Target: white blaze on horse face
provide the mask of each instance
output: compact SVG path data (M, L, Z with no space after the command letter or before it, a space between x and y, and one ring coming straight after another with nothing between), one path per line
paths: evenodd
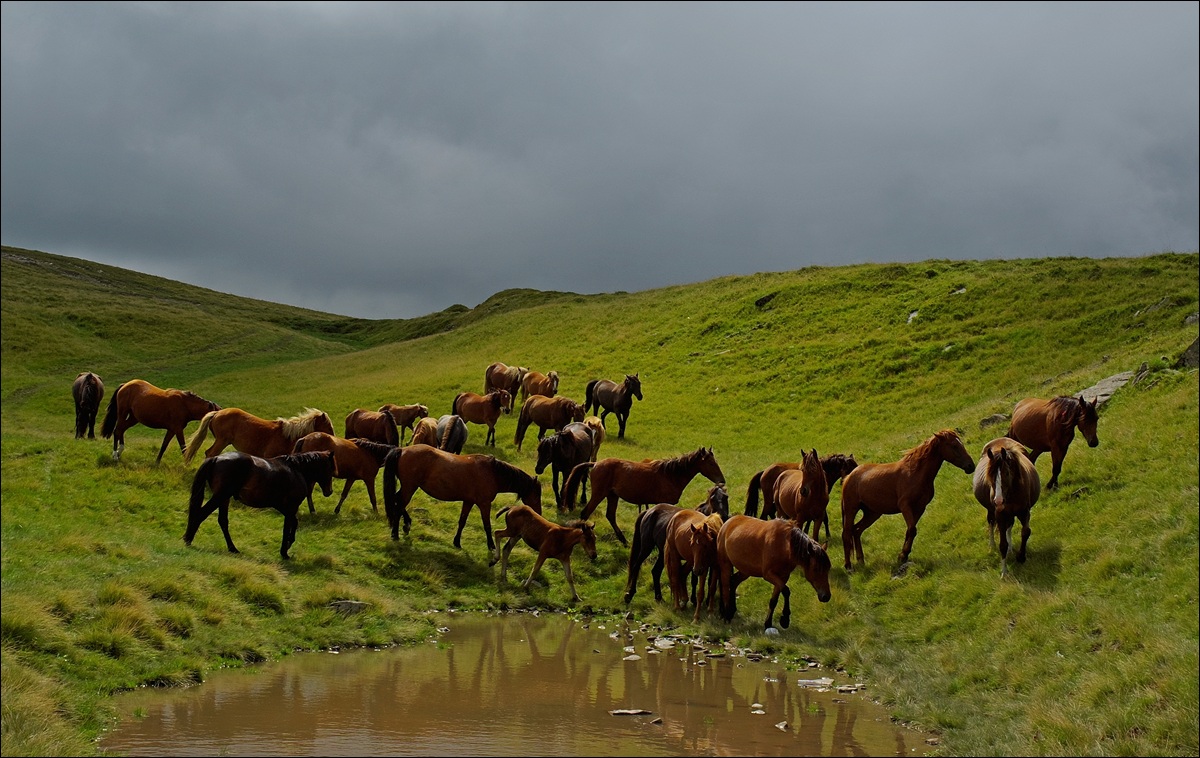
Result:
M993 496L993 502L998 507L1004 507L1005 497L1003 487L1003 481L1002 477L1003 471L1002 467L997 466L995 476Z

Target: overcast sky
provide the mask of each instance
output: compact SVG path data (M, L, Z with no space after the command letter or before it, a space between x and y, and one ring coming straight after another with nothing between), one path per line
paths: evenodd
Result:
M498 290L520 287L581 292L636 291L728 275L867 262L1066 256L1129 256L1198 249L1200 64L1198 3L531 3L49 3L2 3L2 242L129 268L225 292L364 318L409 318L461 303L473 307Z

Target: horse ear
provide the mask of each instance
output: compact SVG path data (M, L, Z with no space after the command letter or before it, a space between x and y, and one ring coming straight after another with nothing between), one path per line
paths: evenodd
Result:
M819 542L821 543L817 543L821 548L822 550L826 550L827 552L827 548L828 542Z

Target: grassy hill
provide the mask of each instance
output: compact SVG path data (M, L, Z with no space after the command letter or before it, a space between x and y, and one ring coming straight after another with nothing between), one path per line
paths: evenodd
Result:
M422 611L434 608L532 607L591 614L621 614L627 554L598 515L599 559L574 562L581 603L571 608L558 565L542 570L542 589L496 584L477 512L471 514L459 551L450 546L459 507L416 495L412 535L394 543L357 483L339 517L318 494L316 515L304 513L290 562L278 560L281 517L238 507L229 520L241 554L227 554L214 518L203 524L192 548L181 543L191 474L175 447L155 466L161 431L133 427L120 465L112 464L110 440L74 440L70 383L82 369L102 375L109 398L119 383L137 377L274 419L321 407L340 425L352 409L421 402L441 416L460 390L482 391L483 368L495 360L561 374L560 393L581 401L587 381L639 372L646 397L634 403L625 440L606 440L601 457L666 458L711 445L726 475L733 512L741 512L750 476L775 461L798 460L803 449L854 454L859 461L891 462L941 428L958 428L973 454L1005 428L979 425L1024 397L1074 393L1110 375L1148 365L1148 377L1117 392L1101 411L1098 448L1072 445L1057 490L1045 494L1033 512L1029 559L1002 580L983 514L962 471L943 466L905 571L895 571L905 524L885 516L863 536L867 565L848 576L842 569L837 486L830 500L833 600L820 605L801 575L793 575L793 626L773 639L761 635L770 587L758 579L743 584L734 622L702 621L696 631L847 668L900 719L937 734L945 754L1195 755L1200 749L1197 598L1200 573L1200 418L1197 371L1172 368L1175 358L1196 339L1200 257L1195 253L1138 257L865 265L732 277L650 291L590 296L514 289L472 309L457 306L420 319L370 322L236 297L80 260L5 247L2 274L2 750L5 755L87 753L112 716L108 695L138 685L196 682L214 667L274 659L298 649L413 642L432 630ZM485 429L473 425L465 453L488 452L533 472L535 445L513 446L514 417L503 417L495 450L481 446ZM650 622L691 628L690 617L654 603L646 570L631 612ZM367 601L371 610L345 618L327 607L336 598ZM708 482L700 478L685 491L682 504L700 503ZM532 554L516 549L510 579L531 567ZM636 509L623 503L619 522L630 533Z

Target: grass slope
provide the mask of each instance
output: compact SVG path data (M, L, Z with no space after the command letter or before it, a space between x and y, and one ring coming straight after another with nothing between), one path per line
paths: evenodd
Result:
M2 261L3 754L84 754L113 716L106 697L127 687L200 681L212 667L269 660L299 649L412 642L432 629L422 612L432 608L536 607L580 613L621 613L627 554L599 514L599 559L574 562L582 605L568 609L561 568L549 566L532 592L495 582L477 512L470 515L460 551L450 546L459 508L417 495L412 534L394 543L357 483L339 517L319 495L316 515L304 513L291 562L279 561L280 516L235 507L229 520L241 553L229 555L211 518L188 549L181 541L191 473L174 448L154 466L161 432L133 427L121 465L112 465L108 441L75 441L69 385L81 369L99 372L110 394L127 378L180 387L270 419L318 406L340 421L353 408L420 401L440 416L460 390L481 391L483 368L497 360L561 374L560 393L581 400L587 380L640 372L646 399L634 403L625 440L608 439L601 457L663 458L712 445L726 476L734 512L741 512L749 477L772 462L798 459L802 449L855 454L859 461L892 461L940 428L959 427L973 452L1004 429L978 423L1024 397L1074 393L1107 376L1148 363L1149 378L1119 391L1101 412L1099 448L1071 447L1057 491L1045 494L1033 513L1029 560L1001 581L983 515L962 472L944 466L905 573L894 576L904 522L884 517L863 536L867 567L843 573L837 487L831 499L833 600L819 605L801 576L793 576L793 626L775 639L761 635L769 586L756 579L743 585L734 622L702 621L696 631L794 655L811 655L863 678L897 718L936 733L946 754L1188 755L1198 753L1198 456L1200 444L1197 371L1171 369L1174 358L1195 339L1200 260L1195 253L1112 259L1050 259L850 266L727 278L644 292L589 296L516 290L479 305L401 322L354 320L225 295L74 259L5 247ZM646 571L631 611L642 620L687 627L691 618L654 603ZM499 423L495 455L532 472L536 445L513 446L514 417ZM335 598L370 602L366 613L343 618L327 606ZM528 570L533 556L523 547L513 552L515 577ZM681 503L699 503L708 482L691 483ZM466 452L482 452L483 427L472 426ZM628 534L636 511L623 503L618 518Z

